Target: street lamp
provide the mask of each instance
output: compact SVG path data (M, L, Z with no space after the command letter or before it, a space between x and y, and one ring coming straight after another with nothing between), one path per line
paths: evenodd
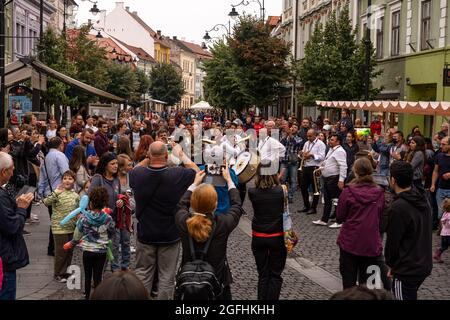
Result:
M217 24L212 28L211 29L206 31L204 37L202 38L206 41L208 41L212 40L211 35L210 37L209 32L213 31L218 32L220 27L225 29L228 37L231 37L231 23L229 20L228 24L228 28L225 24Z
M260 7L260 17L264 22L265 18L265 0L262 0L262 2L259 0L242 0L239 4L233 5L232 4L232 9L230 13L228 14L232 19L236 19L239 15L239 14L235 8L241 6L247 6L252 2L257 2Z
M84 1L82 2L87 1L93 4L93 7L89 10L94 16L98 14L100 11L97 6L97 2L99 1L85 0L81 0Z

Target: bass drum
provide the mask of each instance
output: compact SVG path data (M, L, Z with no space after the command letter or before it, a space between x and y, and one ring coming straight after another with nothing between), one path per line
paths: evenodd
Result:
M256 173L259 162L258 159L257 154L249 152L243 152L238 156L235 164L232 168L235 172L238 177L239 183L244 184L252 179Z

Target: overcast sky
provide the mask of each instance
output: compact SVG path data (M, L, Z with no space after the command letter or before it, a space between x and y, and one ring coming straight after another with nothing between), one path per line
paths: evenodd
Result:
M215 24L220 23L228 25L229 18L228 14L231 10L231 4L237 4L242 0L130 0L124 0L124 7L129 6L131 11L137 11L138 15L154 30L162 30L163 35L171 37L175 35L188 41L192 41L199 44L203 41L202 39L205 31L211 29ZM89 1L76 0L79 6L76 16L79 25L95 18L89 11L92 5ZM282 0L265 0L266 16L271 15L281 16ZM260 7L257 2L252 2L247 6L240 6L236 8L240 14L244 11L249 14L259 14ZM108 14L115 6L115 0L98 0L97 5L100 10L107 10ZM215 33L211 32L211 36L219 36L227 31L220 29L220 32Z

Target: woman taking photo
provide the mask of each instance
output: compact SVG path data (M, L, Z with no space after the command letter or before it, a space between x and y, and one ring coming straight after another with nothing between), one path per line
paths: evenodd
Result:
M76 175L76 179L75 190L78 192L82 190L85 184L90 178L90 176L86 160L86 152L84 146L78 145L74 148L72 157L69 163L69 167Z
M425 140L420 136L414 136L411 140L409 146L409 152L405 156L405 160L410 163L413 169L413 183L415 187L419 190L423 192L425 191L422 179L424 171L423 171L425 163L426 156L425 155Z
M136 150L134 159L135 163L138 163L142 161L146 158L150 145L154 142L153 138L149 135L143 135L140 140L137 150Z
M356 160L353 167L353 172L355 177L343 191L340 196L337 208L336 219L338 224L343 224L338 237L337 243L340 248L340 271L343 283L343 288L346 289L355 286L358 278L359 284L365 284L369 275L366 268L371 265L378 265L381 260L379 257L382 253L382 245L380 233L380 220L385 204L384 190L375 183L372 176L373 168L369 159L365 157Z
M280 295L283 280L281 276L285 266L287 254L284 240L283 223L283 215L285 196L277 174L270 174L270 169L260 165L257 171L255 183L255 187L248 190L249 198L252 204L254 214L252 222L252 250L256 262L258 274L258 300L278 300Z
M188 189L182 198L179 203L179 209L176 215L175 219L178 230L179 228L182 243L183 253L181 265L192 260L189 242L189 237L192 238L196 252L200 250L211 236L209 249L204 258L214 269L218 280L223 286L222 294L217 297L217 300L232 300L230 285L232 281L232 277L227 260L226 254L228 237L237 226L240 218L243 212L239 193L234 184L226 167L223 172L223 177L226 181L228 186L231 205L230 208L226 214L214 215L218 201L218 196L214 187L209 184L201 184L205 176L205 171L198 172L193 183ZM193 213L188 212L191 206Z
M57 131L57 136L61 138L64 144L64 150L62 151L64 154L66 147L70 141L68 138L68 131L66 127L64 126L60 126Z

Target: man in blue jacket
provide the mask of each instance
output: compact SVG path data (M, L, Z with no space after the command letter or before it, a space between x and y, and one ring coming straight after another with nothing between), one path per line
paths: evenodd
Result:
M91 144L94 138L94 133L92 129L87 128L82 131L80 138L79 138L72 140L67 146L65 152L66 157L70 160L71 160L74 148L78 145L79 145L83 146L86 150L86 156L88 165L90 165L95 162L96 154L97 156L95 149Z
M0 256L3 266L3 280L0 289L0 300L16 300L16 270L24 267L29 264L29 257L25 241L23 237L23 230L26 218L26 209L30 204L33 198L32 193L22 195L15 199L2 187L0 187L0 205L2 209L0 212ZM8 154L4 152L0 152L0 185L3 186L9 181L13 174L14 168L13 158Z

